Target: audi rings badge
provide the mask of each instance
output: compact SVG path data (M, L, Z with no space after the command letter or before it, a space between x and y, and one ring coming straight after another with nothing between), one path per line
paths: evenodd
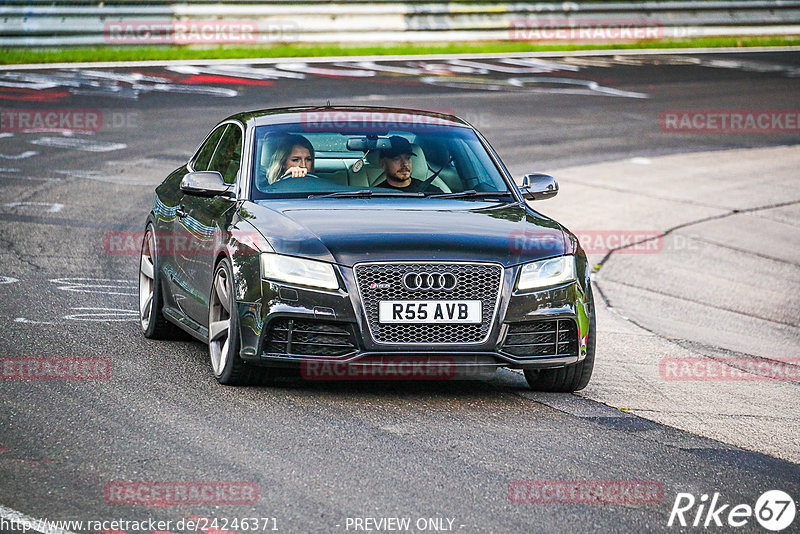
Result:
M412 273L406 274L403 278L403 283L406 288L410 290L452 290L456 287L457 279L455 275L451 273L440 273L436 272L430 273Z

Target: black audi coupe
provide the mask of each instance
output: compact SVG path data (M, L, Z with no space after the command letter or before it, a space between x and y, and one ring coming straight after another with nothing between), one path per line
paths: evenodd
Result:
M552 176L527 174L519 187L485 138L465 121L446 114L407 109L327 106L272 109L235 114L216 125L186 164L172 172L156 189L154 205L146 220L139 270L139 319L146 338L170 338L180 328L208 345L213 374L221 384L250 385L269 383L283 367L300 369L304 377L323 379L443 379L475 376L504 367L522 370L532 389L568 392L584 388L592 377L595 348L595 313L587 259L576 237L557 222L535 211L525 203L555 196L559 188Z

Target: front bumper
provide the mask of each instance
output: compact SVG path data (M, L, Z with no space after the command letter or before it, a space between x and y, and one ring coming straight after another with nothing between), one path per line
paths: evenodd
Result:
M519 266L504 268L497 306L485 339L477 343L416 343L411 339L404 343L380 343L375 341L370 330L352 268L339 268L344 288L337 291L318 290L265 280L261 281L261 300L257 302L240 302L241 357L248 362L269 366L314 368L311 362L323 362L343 367L356 367L377 369L395 367L402 361L413 367L427 363L434 366L446 361L451 368L459 372L505 367L517 369L536 369L561 367L579 362L586 356L586 343L590 318L594 311L588 281L581 280L553 288L522 293L513 290ZM548 350L545 341L555 339L555 350Z

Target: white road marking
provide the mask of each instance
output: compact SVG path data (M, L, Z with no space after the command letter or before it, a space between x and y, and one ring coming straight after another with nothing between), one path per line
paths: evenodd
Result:
M46 181L64 181L60 178L45 178L41 177L19 176L3 176L2 178L14 179L23 180Z
M0 168L0 173L15 173L20 172L20 169L16 168Z
M74 534L73 532L57 527L48 522L33 518L20 512L4 506L0 505L0 517L10 522L20 525L27 525L27 529L20 528L20 530L32 530L41 534Z
M644 99L649 98L649 94L620 90L603 86L596 82L590 80L556 77L514 77L506 79L481 78L472 76L466 77L452 77L426 76L419 79L424 84L460 89L476 89L490 91L503 91L514 90L541 93L623 97Z
M523 57L524 58L510 58L500 59L498 62L511 65L518 65L543 69L542 72L549 71L558 71L562 70L577 71L581 69L577 66L558 62L546 61L540 59Z
M67 291L85 293L93 293L111 295L119 295L134 296L138 295L137 281L130 280L91 278L61 278L59 279L52 279L49 281L60 286L57 289Z
M307 78L303 72L297 72L281 71L273 68L265 67L256 68L243 65L221 65L216 67L176 66L167 67L166 70L188 75L217 75L262 80L266 80L282 78L303 79Z
M36 145L60 148L78 150L90 152L107 152L123 149L128 146L123 143L115 143L103 142L86 139L67 137L42 137L29 142Z
M302 79L306 78L305 74L301 72L295 72L283 71L269 67L254 67L242 65L224 65L216 68L205 68L206 73L257 79L272 79L279 78Z
M64 205L59 203L39 202L27 201L22 202L16 202L6 203L2 206L13 209L20 207L27 206L50 206L46 211L48 213L56 213L61 211L64 207Z
M649 158L643 157L634 157L629 160L631 163L641 165L647 165L651 164L651 160Z
M418 68L413 68L390 65L382 65L372 61L357 61L353 62L349 62L333 63L337 66L355 66L366 70L370 70L378 72L384 72L409 75L418 75L422 73L422 70Z
M584 67L607 68L614 66L616 63L614 57L573 57L571 58L565 58L563 61L578 67Z
M431 76L427 76L419 78L420 83L444 87L459 89L475 89L491 91L499 91L508 89L507 83L503 80L484 79L473 77L453 77Z
M70 310L84 312L82 313L77 313L64 316L63 319L68 320L98 322L114 322L139 321L139 312L135 310L108 308L77 307Z
M58 82L53 80L55 76L35 73L7 72L0 78L0 87L23 88L21 89L40 90L51 89L59 86Z
M275 65L277 69L292 72L297 72L305 74L311 74L325 76L360 77L370 77L375 76L376 72L369 70L364 70L348 68L337 69L312 67L304 63L279 63Z
M0 154L0 158L12 160L19 160L28 158L34 156L38 155L38 151L26 151L19 154L14 155L8 154Z
M43 63L8 65L0 66L0 72L11 70L73 69L92 68L161 67L187 65L253 65L266 64L355 62L360 61L406 61L410 59L421 60L478 59L541 58L642 55L731 54L761 52L800 52L800 46L783 46L781 47L737 47L715 48L655 49L593 50L531 52L440 54L401 55L339 56L264 58L250 58L207 60L200 59L178 60L115 61L109 62Z
M511 78L507 80L508 85L529 89L538 92L567 93L565 94L598 94L611 96L644 99L649 98L649 94L629 91L625 91L603 86L594 81L568 78L544 77L521 77L519 78ZM547 84L548 87L531 86L527 84ZM552 87L553 84L567 86L565 87Z
M409 64L414 64L420 67L424 72L447 76L453 74L462 74L483 75L488 74L489 71L483 68L478 68L453 64L453 62L458 60L450 60L445 63L427 62L419 61L413 62L409 62Z
M9 284L19 282L19 279L18 279L12 277L4 276L0 276L0 285L7 284Z
M165 83L170 83L167 78L151 76L147 76L143 74L134 72L128 73L124 73L108 71L86 70L80 70L80 76L131 84L136 84L142 82ZM76 69L70 69L74 71Z
M0 133L0 138L6 138L13 137L14 135L13 133L7 132L4 132Z
M64 87L72 94L94 96L108 96L118 98L137 100L141 94L158 93L201 94L223 97L233 97L238 95L237 91L231 89L188 84L176 84L167 78L148 76L138 73L119 73L94 70L81 70L73 64L62 70L46 74L0 70L0 86L38 90Z
M529 63L528 64L520 62L510 63L508 59L501 62L505 64L494 64L483 62L456 59L448 61L448 63L454 65L504 73L513 74L528 74L547 73L562 70L571 70L572 66L562 65L552 62L541 62L541 64Z
M47 321L42 321L32 320L22 317L18 317L13 320L17 323L32 324L51 325L55 324L55 323Z

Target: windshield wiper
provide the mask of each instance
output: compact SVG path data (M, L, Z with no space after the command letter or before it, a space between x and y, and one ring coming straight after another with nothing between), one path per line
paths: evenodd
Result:
M393 191L375 191L368 189L355 191L341 191L332 193L320 194L313 194L308 196L309 199L316 198L358 198L381 197L425 197L424 193Z
M429 195L427 198L464 198L487 197L502 197L511 196L511 191L494 191L482 192L470 189L460 192Z

